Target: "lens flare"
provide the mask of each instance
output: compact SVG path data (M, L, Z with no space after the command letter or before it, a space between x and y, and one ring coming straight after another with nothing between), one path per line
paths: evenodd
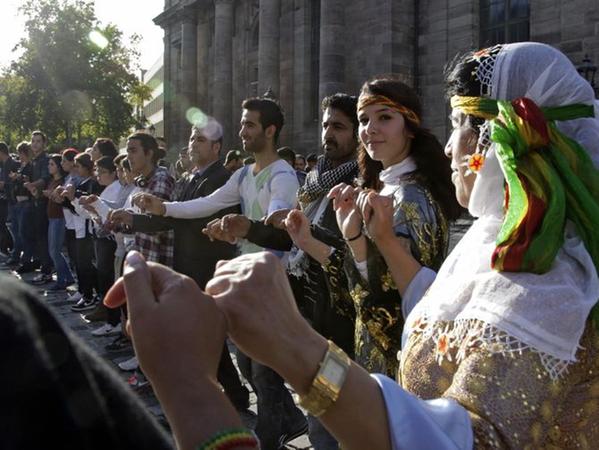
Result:
M101 49L103 49L107 47L109 43L105 36L98 31L94 30L90 32L88 36L91 42Z

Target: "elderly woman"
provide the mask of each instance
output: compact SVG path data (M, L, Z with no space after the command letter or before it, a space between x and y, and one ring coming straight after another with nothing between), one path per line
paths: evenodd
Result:
M147 267L137 254L132 254L124 284L118 283L107 300L111 305L121 302L125 288L131 303L131 327L140 359L170 417L180 447L195 445L221 429L220 442L240 443L225 448L254 448L251 437L234 428L240 424L213 383L219 345L227 333L247 354L274 368L295 388L304 406L324 423L346 449L453 448L559 448L588 447L599 438L599 338L592 314L599 295L599 250L594 232L599 228L599 173L593 167L599 160L599 122L595 117L593 91L563 54L544 44L522 43L496 47L462 57L448 74L454 130L445 151L451 157L458 200L478 218L437 273L423 267L393 239L390 199L369 193L358 199L367 226L379 236L377 246L389 246L387 262L404 301L402 307L406 315L398 383L381 375L372 377L310 328L297 311L282 267L268 254L248 255L220 265L207 289L216 302L180 282L174 287L177 275L157 266ZM193 371L196 389L202 392L195 401L181 394L181 372L170 367L181 365L182 352ZM200 430L185 419L191 412L209 420ZM186 333L193 335L188 346L179 344ZM176 333L168 340L167 327ZM144 279L148 288L138 289Z

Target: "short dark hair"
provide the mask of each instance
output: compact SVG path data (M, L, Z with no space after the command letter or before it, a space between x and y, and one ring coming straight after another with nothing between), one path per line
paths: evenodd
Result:
M322 99L321 108L322 112L329 108L338 110L342 112L351 120L353 126L353 130L356 134L359 126L357 115L357 97L342 93L337 93L326 97Z
M242 108L251 111L258 111L260 114L259 120L263 130L272 125L274 125L276 130L274 136L274 142L277 142L285 121L283 112L279 104L275 101L271 99L262 97L254 97L243 100L242 104Z
M24 154L29 157L31 157L31 152L32 152L30 143L25 141L23 141L17 145L17 153L21 155Z
M94 145L97 146L102 156L107 156L113 158L118 154L118 150L116 146L112 140L108 138L97 138Z
M113 160L113 161L115 165L122 165L122 161L128 156L126 154L120 153L122 154L118 154Z
M74 148L68 148L64 150L63 150L61 154L62 158L66 159L68 161L73 162L76 156L79 152Z
M9 149L8 145L4 142L0 142L0 152L5 154L8 155L9 155Z
M48 141L48 139L46 135L46 134L39 130L36 130L31 133L31 135L32 137L36 135L41 136L44 143L45 145Z
M79 153L74 159L75 162L85 168L89 171L91 172L93 169L93 162L90 155L87 153Z
M315 153L311 153L306 157L306 161L309 162L317 162L318 158L317 154Z
M231 150L226 154L225 161L225 165L230 163L231 161L240 160L242 159L240 150Z
M141 143L142 148L146 154L151 151L153 152L153 156L152 161L156 164L160 158L158 150L159 149L158 144L155 138L151 135L147 133L141 132L137 132L128 136L126 140L137 140Z
M292 149L289 147L285 146L278 149L277 152L280 158L284 159L286 161L290 162L291 165L293 165L295 161L296 156Z
M295 155L296 160L298 158L299 158L303 159L305 163L306 159L307 158L303 155L298 153L298 154Z
M107 170L112 173L116 171L116 166L115 166L113 158L109 156L104 156L100 158L95 162L95 163L97 167Z

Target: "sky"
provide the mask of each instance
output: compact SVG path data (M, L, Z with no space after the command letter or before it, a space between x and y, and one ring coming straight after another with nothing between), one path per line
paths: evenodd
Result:
M95 0L96 15L103 24L113 23L123 32L125 37L136 33L143 37L138 47L141 54L140 67L148 70L163 52L163 30L154 24L152 19L162 12L164 5L164 0ZM17 53L12 52L13 48L24 35L23 30L24 19L18 14L18 8L24 2L20 0L0 0L0 29L2 33L0 37L0 67L5 67L13 60L18 57Z

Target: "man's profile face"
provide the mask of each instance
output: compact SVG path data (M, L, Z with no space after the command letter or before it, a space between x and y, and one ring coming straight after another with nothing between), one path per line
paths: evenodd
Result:
M129 139L127 142L127 158L129 162L131 167L131 171L135 174L139 174L143 173L145 168L151 163L152 153L151 151L145 152L142 145L140 140L136 139Z
M244 109L242 114L241 123L241 128L239 132L239 136L242 140L243 147L246 152L255 153L260 153L266 146L267 139L265 131L262 126L260 120L260 112Z

